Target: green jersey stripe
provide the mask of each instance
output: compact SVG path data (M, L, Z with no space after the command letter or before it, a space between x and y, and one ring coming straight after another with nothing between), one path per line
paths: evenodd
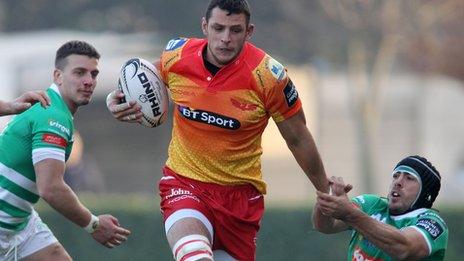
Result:
M28 212L32 212L33 208L33 205L29 202L4 189L0 189L0 199L1 199L18 208L24 211ZM2 220L2 216L0 214L0 220Z
M8 167L0 162L0 175L1 175L7 178L11 181L17 184L33 193L38 195L37 186L36 188L36 183L28 178L24 175L18 172L13 169Z
M34 204L38 201L40 197L37 195L25 189L13 182L9 180L3 176L0 176L0 187L1 187L9 191L19 197L33 204Z
M0 222L0 227L10 230L19 231L23 229L28 223L28 219L27 218L24 222L13 224L5 223L1 221Z
M4 212L0 210L0 221L11 224L23 222L25 219L23 218L13 217L9 215L10 214ZM1 235L1 231L0 233Z
M29 216L31 213L24 211L16 207L1 199L0 200L0 210L14 217L24 218Z

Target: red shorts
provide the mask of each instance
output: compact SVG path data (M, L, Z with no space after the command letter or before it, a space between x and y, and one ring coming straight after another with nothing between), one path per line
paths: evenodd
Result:
M205 183L180 176L167 167L163 169L164 176L159 183L159 188L161 200L161 209L165 223L173 213L185 212L188 217L188 211L199 212L204 215L211 225L213 232L213 251L219 249L224 250L233 257L237 259L246 261L255 260L256 244L256 239L264 209L264 202L263 195L252 185L242 185L228 186L210 183Z

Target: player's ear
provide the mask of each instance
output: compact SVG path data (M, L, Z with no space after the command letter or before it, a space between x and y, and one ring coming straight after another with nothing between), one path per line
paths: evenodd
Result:
M55 68L54 73L53 71L53 75L54 83L58 85L59 86L61 85L63 81L62 72L60 69Z
M207 21L205 17L203 17L202 20L201 24L202 30L204 35L207 36L207 25L208 27Z
M246 40L250 40L251 37L254 31L255 26L253 26L255 25L250 23L248 26L247 31L247 35Z

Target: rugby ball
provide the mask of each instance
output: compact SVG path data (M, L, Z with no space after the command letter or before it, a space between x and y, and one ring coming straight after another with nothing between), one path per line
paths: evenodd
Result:
M140 58L132 58L125 63L122 67L118 81L118 87L125 95L123 102L130 101L135 101L142 107L141 111L143 115L141 124L148 127L156 127L163 123L167 118L169 106L169 98L166 87L156 67L150 62Z

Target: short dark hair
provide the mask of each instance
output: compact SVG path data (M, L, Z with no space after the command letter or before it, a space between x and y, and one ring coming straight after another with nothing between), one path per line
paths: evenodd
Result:
M99 59L100 55L94 47L88 43L83 41L74 40L65 43L57 50L55 60L55 67L59 69L63 69L66 64L66 58L71 55L74 54L81 55L85 55L91 58L94 58Z
M250 18L251 14L248 2L245 0L212 0L207 8L205 17L207 22L208 22L211 16L212 9L216 7L218 7L222 10L229 11L228 15L235 14L245 14L246 20L246 24L248 25L250 21Z

